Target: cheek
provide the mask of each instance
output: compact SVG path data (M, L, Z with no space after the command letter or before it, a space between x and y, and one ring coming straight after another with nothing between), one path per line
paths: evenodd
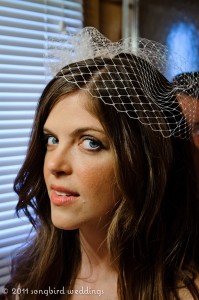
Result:
M82 163L77 163L75 168L79 175L87 181L96 181L100 180L101 176L109 177L110 175L114 173L113 169L113 165L111 162L107 162L103 160L101 161L98 159L91 161L83 161L82 159Z
M103 168L98 169L93 171L85 174L81 183L81 191L85 206L82 212L86 215L91 213L96 216L102 218L101 222L104 216L105 219L110 217L114 208L121 197L118 189L116 183L114 172L112 168L108 170Z
M81 178L82 187L88 189L89 189L89 194L95 194L100 197L103 193L106 198L106 195L110 197L110 194L113 194L115 189L116 189L116 183L115 174L113 166L113 162L108 164L100 164L99 167L96 163L94 166L87 168L83 168L79 170L79 179Z

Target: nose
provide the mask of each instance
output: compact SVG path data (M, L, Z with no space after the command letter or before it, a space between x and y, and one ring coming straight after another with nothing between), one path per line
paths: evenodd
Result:
M62 149L58 149L51 152L50 151L46 153L44 164L44 168L47 168L49 172L55 176L68 175L72 173L72 162L70 154L66 150Z

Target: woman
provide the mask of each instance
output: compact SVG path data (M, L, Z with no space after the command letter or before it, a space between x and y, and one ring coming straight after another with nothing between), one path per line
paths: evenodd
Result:
M187 129L183 116L179 108L170 83L151 64L139 57L132 54L119 53L113 56L98 56L67 65L57 74L45 88L38 105L26 159L15 181L14 187L19 196L17 211L23 210L37 231L31 244L18 257L13 263L12 277L7 286L10 291L7 299L14 297L12 288L19 288L20 299L42 299L48 295L48 299L93 300L99 299L122 300L199 299L197 280L199 265L199 223L198 219L199 205L195 196L195 186L189 141L181 138Z

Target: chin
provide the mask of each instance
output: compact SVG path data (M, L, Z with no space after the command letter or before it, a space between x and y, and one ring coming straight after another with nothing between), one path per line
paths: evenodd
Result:
M54 207L56 208L51 208L51 220L54 226L59 229L66 230L73 230L78 228L78 225L76 221L77 221L77 216L75 219L74 214L70 214L69 212L65 211L59 207Z
M77 224L74 224L74 222L70 222L69 220L63 220L59 218L56 218L52 216L52 222L55 227L59 229L66 230L73 230L78 229L78 228Z

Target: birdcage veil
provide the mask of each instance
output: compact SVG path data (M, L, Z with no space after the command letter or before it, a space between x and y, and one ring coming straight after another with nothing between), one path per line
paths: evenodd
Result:
M125 113L131 118L138 119L142 124L149 125L153 130L160 131L164 137L177 136L184 138L188 138L191 132L196 108L196 101L191 97L187 98L186 105L184 104L185 98L180 97L176 102L176 95L184 95L195 96L195 90L192 95L192 87L198 78L187 76L187 80L184 80L183 85L174 82L171 84L168 80L163 81L159 80L158 71L166 77L167 75L168 61L172 61L171 55L165 46L153 41L139 38L135 48L135 41L131 38L124 39L114 43L109 40L96 29L92 27L87 27L74 34L66 34L65 40L49 40L46 63L47 74L51 76L57 76L62 77L67 81L72 79L64 75L63 69L67 64L74 84L73 72L79 69L79 63L83 60L85 65L88 59L98 69L99 57L104 63L104 69L109 76L105 78L99 74L98 79L94 78L93 80L101 80L103 83L103 89L107 88L107 97L101 97L101 91L96 83L97 90L93 93L85 82L84 86L80 86L80 82L76 79L75 83L79 88L87 91L93 98L97 97L101 99L105 104L114 106L118 112ZM181 66L186 63L183 59L177 64L174 60L173 65L176 69L176 74L181 72ZM105 60L108 58L114 68L110 70ZM166 129L161 126L162 116L168 127ZM146 107L145 98L140 96L144 93L148 100L147 110ZM121 74L121 66L126 74L125 79ZM112 83L113 89L108 89L110 81ZM139 84L135 91L135 83L136 79ZM155 78L155 85L151 84ZM138 112L142 111L142 117ZM118 80L114 79L116 74ZM86 71L89 72L89 65ZM132 89L134 96L132 98ZM189 90L189 94L185 93ZM120 100L118 104L118 96ZM123 101L121 107L121 99ZM188 127L186 120L188 120Z

